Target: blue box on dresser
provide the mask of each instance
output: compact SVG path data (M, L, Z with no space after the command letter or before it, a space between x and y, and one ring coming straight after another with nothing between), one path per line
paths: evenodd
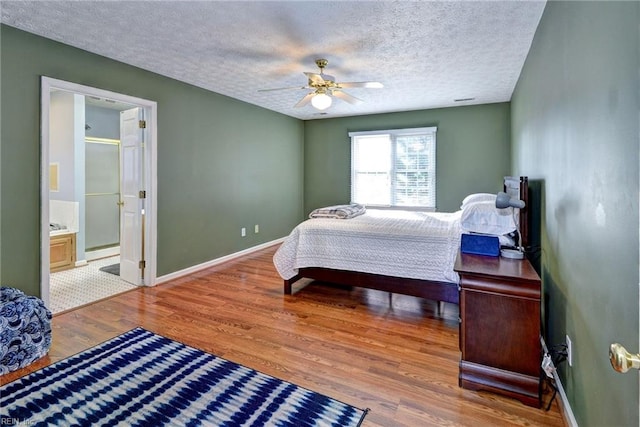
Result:
M463 233L461 237L461 252L471 254L498 257L500 253L500 246L499 239L497 236L478 234L471 234Z

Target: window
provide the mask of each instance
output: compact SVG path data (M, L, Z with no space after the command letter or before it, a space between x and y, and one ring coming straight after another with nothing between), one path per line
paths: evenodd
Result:
M351 163L351 202L372 206L384 206L435 210L436 202L436 127L420 128L350 133L352 154Z

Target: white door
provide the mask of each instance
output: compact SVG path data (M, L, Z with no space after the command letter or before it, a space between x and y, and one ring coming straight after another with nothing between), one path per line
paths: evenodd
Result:
M142 164L143 160L143 142L144 132L142 108L134 108L121 112L120 120L121 137L120 170L121 203L120 218L120 277L127 282L137 285L143 284L143 227L144 191Z

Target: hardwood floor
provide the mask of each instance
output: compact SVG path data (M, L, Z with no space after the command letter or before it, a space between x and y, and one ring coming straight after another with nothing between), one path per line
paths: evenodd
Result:
M25 369L0 377L2 384L88 348L138 326L361 408L371 408L362 426L417 426L436 425L493 426L500 425L529 426L565 426L556 401L549 411L527 407L518 401L488 393L468 391L458 387L458 365L460 358L458 342L458 306L447 304L439 317L436 302L394 294L391 301L387 293L357 288L351 289L305 280L294 286L294 295L283 296L282 281L271 264L275 246L242 258L151 288L141 288L53 317L53 344L49 355Z

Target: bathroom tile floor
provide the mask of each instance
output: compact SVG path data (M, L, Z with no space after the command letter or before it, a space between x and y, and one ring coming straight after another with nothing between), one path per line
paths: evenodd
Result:
M136 288L136 286L124 281L118 276L98 270L104 266L119 263L119 256L115 256L92 261L85 266L50 274L50 308L53 314L65 311Z

